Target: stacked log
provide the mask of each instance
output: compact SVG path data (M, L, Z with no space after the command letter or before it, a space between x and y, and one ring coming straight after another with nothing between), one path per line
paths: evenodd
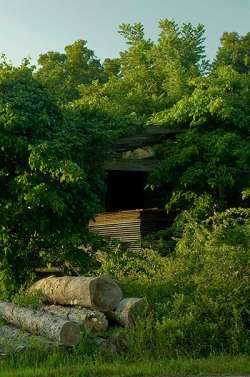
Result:
M51 341L44 337L30 334L30 333L14 327L9 325L4 325L0 327L0 358L6 357L11 354L14 354L25 351L37 350L48 351L56 349L59 346L58 343Z
M68 276L64 277L55 277L51 277L42 279L32 285L30 290L40 290L44 297L45 303L74 306L81 306L89 308L97 308L103 311L113 311L122 299L122 291L115 281L108 277L72 277Z
M11 326L0 327L0 338L8 339L21 336L25 338L31 334L38 339L48 339L48 344L52 343L67 346L74 346L80 343L82 329L86 330L96 335L107 330L109 324L108 320L119 325L129 328L133 327L145 313L146 304L144 299L140 298L127 298L123 299L121 290L119 286L115 281L108 277L84 277L80 276L76 277L67 276L63 277L56 277L52 276L38 281L31 286L30 291L40 290L42 297L43 305L39 310L35 310L18 306L12 303L4 302L0 302L0 317L10 324Z
M146 303L144 299L142 298L125 298L118 304L115 310L107 313L108 317L115 322L116 322L121 325L128 328L134 327L139 318L142 317L146 309Z
M59 343L68 346L72 346L77 345L80 341L80 329L79 325L75 322L66 320L61 317L39 310L33 310L26 308L20 307L11 303L5 302L0 302L0 317L9 323L16 327L27 331L35 335L40 335L46 337Z
M96 333L106 331L108 327L108 321L105 314L95 309L91 309L82 307L72 307L56 305L48 305L43 307L45 311L61 316L71 321L76 321L79 325L92 333Z

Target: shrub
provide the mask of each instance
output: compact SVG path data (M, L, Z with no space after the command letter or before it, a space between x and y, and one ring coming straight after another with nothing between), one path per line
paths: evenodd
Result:
M249 304L250 290L249 282L250 232L249 211L242 209L232 209L216 215L203 222L199 222L187 213L182 236L178 241L175 251L168 257L162 257L155 250L145 249L140 252L122 251L117 248L105 254L102 265L102 272L107 272L119 280L123 287L126 296L146 296L152 311L152 316L141 323L128 335L128 352L134 356L141 357L141 353L147 352L146 344L150 345L151 355L158 356L177 356L181 355L204 356L215 352L239 354L250 351L250 344L248 339L249 329Z

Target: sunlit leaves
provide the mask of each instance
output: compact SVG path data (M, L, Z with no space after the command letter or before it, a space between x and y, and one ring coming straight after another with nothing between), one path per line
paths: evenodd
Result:
M34 77L31 69L26 65L16 68L6 64L0 67L0 250L4 251L0 256L0 270L4 277L0 290L0 296L4 293L10 294L13 289L31 278L35 266L49 264L62 265L66 259L81 263L82 269L89 257L78 249L79 244L84 244L89 237L86 225L91 217L100 209L104 187L102 167L103 155L108 145L104 130L98 134L98 122L102 122L102 116L95 117L87 111L80 114L73 110L65 109L63 113L56 105L48 93Z
M104 84L99 80L89 85L82 85L80 89L81 101L113 114L126 117L132 123L143 123L153 113L170 107L184 95L192 91L188 85L188 81L205 73L209 65L204 59L204 28L201 24L195 27L190 24L184 24L179 27L174 21L164 19L159 22L159 39L155 42L145 37L143 24L139 23L120 25L119 32L127 44L128 48L120 52L119 59L104 61L104 70L109 73L108 80Z
M152 117L149 123L171 125L184 127L204 125L208 125L212 122L218 124L222 127L226 125L235 127L248 129L250 118L249 108L250 104L250 97L249 93L250 83L250 79L249 75L243 75L236 72L228 67L224 67L215 72L211 75L207 77L196 79L190 83L194 88L193 93L189 96L185 96L170 109L156 114Z
M250 80L249 75L241 74L228 67L224 67L208 76L191 81L194 88L193 94L185 96L170 109L156 114L151 119L149 123L169 126L177 128L182 128L183 132L174 141L168 141L158 148L158 155L162 160L161 167L152 174L152 184L166 185L175 192L191 191L198 194L209 193L220 207L225 208L230 205L238 205L241 201L241 191L250 186L249 172L250 160L250 91Z
M48 144L41 144L32 148L29 158L29 162L30 168L36 172L38 172L49 175L53 180L57 180L62 183L72 183L76 182L80 180L84 180L85 176L83 170L77 164L72 161L68 160L59 160L53 153L52 148L49 148Z
M240 73L250 73L250 33L248 32L245 36L241 36L235 32L224 32L221 38L221 45L218 50L216 56L214 63L214 68L221 66L230 66L234 69Z
M84 40L79 40L65 47L65 52L61 53L52 51L40 55L38 60L39 68L37 72L37 77L55 98L61 103L67 103L79 97L78 86L82 84L89 84L94 80L100 80L101 82L105 81L106 75L100 61L95 57L94 52L87 47L87 42Z

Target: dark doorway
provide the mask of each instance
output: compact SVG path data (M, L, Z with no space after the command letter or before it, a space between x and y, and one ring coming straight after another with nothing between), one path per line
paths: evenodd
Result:
M145 201L145 191L144 189L147 183L148 173L143 172L127 171L109 171L108 174L106 184L107 182L106 207L106 211L128 210L135 209L144 209L146 204Z

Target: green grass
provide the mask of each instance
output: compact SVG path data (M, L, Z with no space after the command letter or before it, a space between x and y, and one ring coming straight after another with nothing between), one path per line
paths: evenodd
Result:
M73 360L70 361L61 359L57 367L51 358L41 366L42 363L26 365L23 361L19 366L18 361L15 366L12 360L11 364L6 361L1 361L0 377L95 377L100 376L105 377L138 377L145 376L149 377L174 376L205 376L218 375L243 376L250 375L250 357L244 356L233 357L225 356L213 357L205 359L186 359L182 358L157 361L146 361L134 362L118 361L106 363L101 361L97 362Z

